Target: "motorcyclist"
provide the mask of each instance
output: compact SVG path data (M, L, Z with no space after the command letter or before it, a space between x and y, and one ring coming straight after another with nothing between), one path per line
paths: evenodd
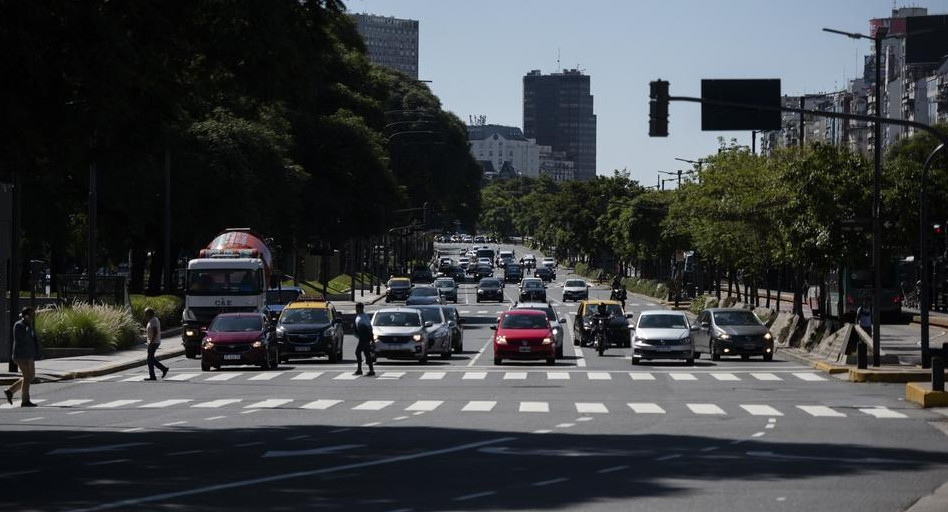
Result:
M626 287L622 282L621 277L617 275L613 280L612 287L611 300L621 301L624 309L627 294Z
M590 343L594 342L597 329L602 329L603 335L603 340L607 341L608 335L608 327L613 316L607 311L607 307L605 303L599 303L592 318L592 330L590 334Z

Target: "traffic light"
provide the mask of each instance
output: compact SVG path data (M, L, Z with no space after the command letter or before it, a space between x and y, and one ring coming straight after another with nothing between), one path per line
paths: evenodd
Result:
M650 105L649 136L654 137L668 137L668 129L669 81L658 80L650 82Z
M945 227L943 224L937 223L933 225L933 236L936 237L940 237L944 236L945 232Z

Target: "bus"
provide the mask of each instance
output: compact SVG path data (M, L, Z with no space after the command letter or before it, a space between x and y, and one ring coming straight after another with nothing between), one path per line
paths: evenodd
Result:
M828 304L831 316L844 317L853 315L860 306L871 306L874 276L871 268L843 268L841 274L831 273L827 277ZM891 261L883 266L881 278L881 290L880 313L883 317L892 318L900 318L902 311L902 292L898 278L898 263Z

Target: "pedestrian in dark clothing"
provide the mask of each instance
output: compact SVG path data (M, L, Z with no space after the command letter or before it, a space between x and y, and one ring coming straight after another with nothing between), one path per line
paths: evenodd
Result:
M21 311L20 320L15 323L13 330L13 338L11 358L20 370L22 377L12 384L4 393L9 404L13 405L13 396L17 391L21 391L21 407L33 407L37 406L30 401L30 386L35 376L35 360L40 357L40 349L34 326L35 312L32 308L27 307Z
M372 348L373 336L370 317L364 311L364 304L359 301L356 305L355 332L357 339L356 355L357 363L357 369L354 375L362 375L362 362L364 354L369 370L366 376L374 376L374 356Z
M147 347L147 361L149 377L144 380L154 381L157 380L155 374L156 367L162 371L162 380L170 370L160 362L154 355L160 346L161 338L160 323L152 308L145 308L145 314L146 324L145 326Z
M859 325L863 328L867 334L872 335L872 316L871 307L864 304L858 308L856 313Z

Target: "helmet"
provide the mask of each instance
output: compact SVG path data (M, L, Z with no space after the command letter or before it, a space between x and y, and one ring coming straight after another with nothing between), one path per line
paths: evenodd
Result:
M605 315L606 313L606 305L603 303L599 303L597 306L597 313L600 315Z

